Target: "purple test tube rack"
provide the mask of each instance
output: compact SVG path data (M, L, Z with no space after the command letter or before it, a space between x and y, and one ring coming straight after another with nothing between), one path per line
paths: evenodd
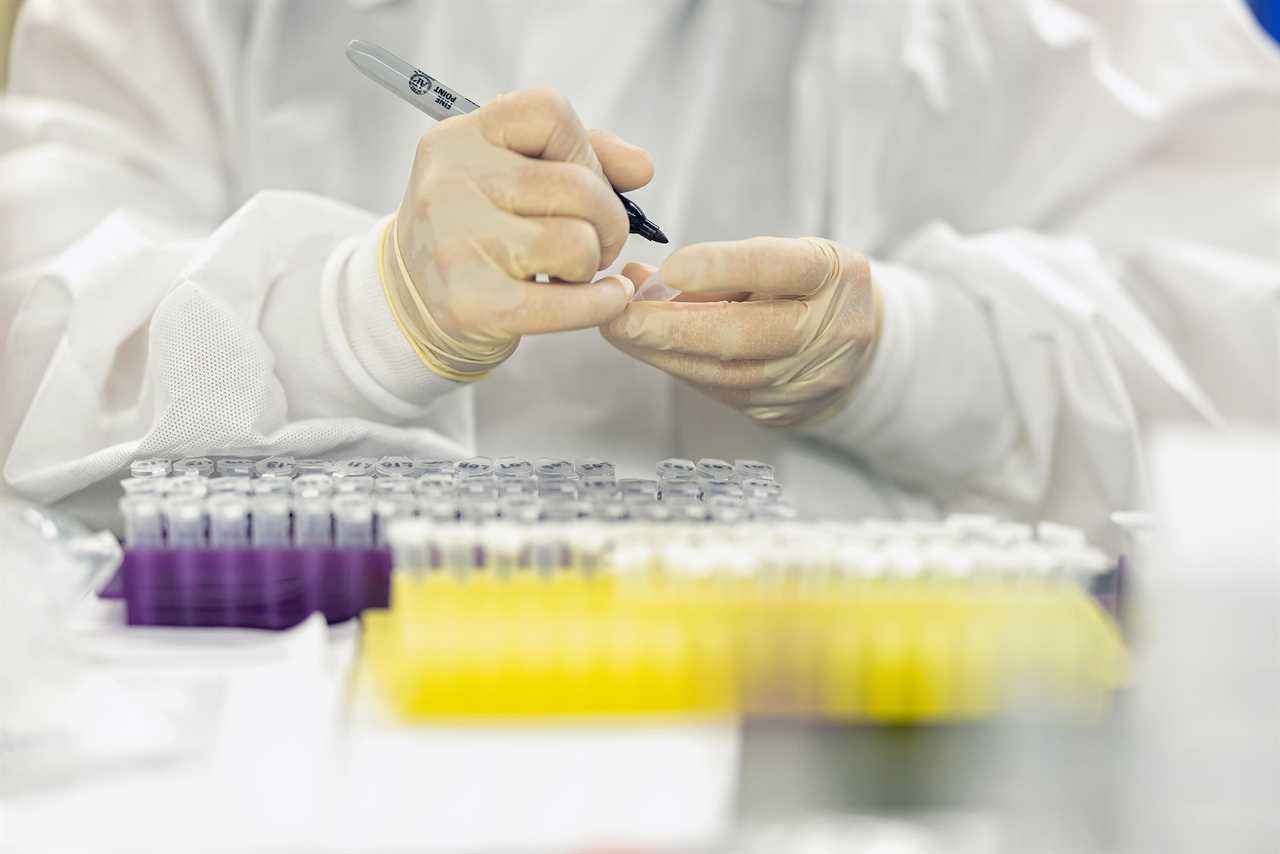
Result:
M322 612L329 623L345 622L369 607L388 607L392 556L385 548L284 548L245 547L239 548L128 548L118 574L100 593L105 598L124 598L128 625L142 626L237 627L280 630L294 626L314 612Z

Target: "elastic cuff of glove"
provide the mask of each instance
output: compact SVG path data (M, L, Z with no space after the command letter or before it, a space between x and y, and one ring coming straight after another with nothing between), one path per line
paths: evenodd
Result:
M428 404L458 385L428 370L405 339L385 299L377 260L384 223L379 223L367 236L353 239L355 245L345 261L346 266L332 295L346 345L367 376L358 380L365 389L371 380L394 401L410 404L415 409ZM399 413L400 405L380 398L380 406Z
M515 351L518 340L496 349L487 351L477 350L466 356L460 355L466 348L439 328L413 284L399 246L397 218L393 216L384 227L379 248L379 275L387 305L401 332L423 364L437 375L456 382L470 382L483 378ZM386 250L388 238L391 242L400 278L389 276L386 267Z
M880 333L870 365L838 411L807 426L803 433L854 448L889 425L905 398L910 374L918 353L921 319L930 316L933 298L927 280L903 268L872 261L872 279L878 290L880 301Z

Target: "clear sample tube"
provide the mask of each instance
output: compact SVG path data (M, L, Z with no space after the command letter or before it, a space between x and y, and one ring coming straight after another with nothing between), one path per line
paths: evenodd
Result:
M575 481L567 480L547 480L538 482L538 496L544 499L557 499L572 500L578 497L578 487Z
M489 478L469 478L459 482L456 487L456 495L460 501L469 500L496 500L501 492L497 481Z
M253 487L253 494L266 494L289 495L292 491L292 479L285 477L264 477L252 481Z
M624 496L630 495L643 494L656 498L660 487L659 480L647 478L625 478L618 480L619 488Z
M768 498L782 495L782 487L775 481L770 479L756 478L746 478L741 481L741 488L744 496L751 498Z
M736 459L734 463L734 469L738 477L744 479L775 480L775 470L773 465L749 459Z
M165 477L171 472L171 460L163 458L149 458L130 462L130 474L134 477Z
M198 475L183 475L164 479L163 484L164 493L168 496L183 496L197 498L202 498L208 494L208 480Z
M522 479L532 477L534 471L532 463L528 460L512 457L499 457L494 462L494 472L497 477L504 479Z
M126 495L147 495L154 496L163 494L163 479L151 477L130 477L121 481L121 487Z
M382 528L385 532L384 538L391 551L393 569L414 572L423 572L433 565L431 544L437 529L430 521L411 517L402 517L393 520Z
M321 458L303 458L295 460L296 475L300 477L305 475L318 474L328 475L332 469L332 461Z
M387 455L380 458L375 465L375 474L379 477L407 477L415 473L415 466L413 460L406 456Z
M455 493L455 483L452 473L444 473L437 472L424 474L415 481L415 491L419 496L452 497Z
M657 463L656 470L659 480L664 481L689 480L694 478L697 470L695 465L691 460L680 458L669 458Z
M491 476L493 472L493 462L489 457L478 456L458 461L454 467L454 475L460 479Z
M212 547L239 547L248 545L250 521L249 511L250 507L249 499L243 496L231 493L225 493L208 498L206 505L208 514L209 542Z
M590 511L589 515L591 519L602 522L618 522L625 521L629 515L628 505L619 500L608 500L604 501L593 501L590 506Z
M231 476L213 478L206 482L209 495L229 494L248 495L252 494L254 483L250 478L241 476Z
M413 494L397 493L375 496L373 507L374 519L375 543L380 546L388 545L387 535L390 528L397 519L413 517L417 510L417 504Z
M333 481L329 474L313 472L305 474L301 474L290 482L290 490L293 495L301 497L312 497L328 495L333 491Z
M439 498L428 496L420 496L418 500L418 515L422 518L427 519L436 524L450 524L456 522L458 514L458 506L455 500L451 498Z
M214 465L213 460L207 457L192 457L176 460L172 465L172 472L176 475L196 475L209 478L214 472Z
M296 464L294 458L290 456L272 456L257 462L255 468L258 476L264 478L292 478L297 472Z
M290 543L290 523L291 501L288 496L277 494L254 495L251 501L252 518L251 523L251 538L253 546L264 547L287 547Z
M621 492L612 476L604 477L594 475L582 477L578 482L578 491L581 496L590 500L602 500L621 496Z
M334 463L331 473L334 478L372 477L376 467L376 461L370 458L353 458L339 461Z
M555 458L539 458L534 465L534 474L540 480L552 480L571 479L576 477L576 471L572 462L568 460Z
M186 548L201 547L205 545L206 518L203 498L194 496L179 495L166 498L164 508L168 545L173 548Z
M586 458L576 461L575 468L576 472L580 478L606 478L612 481L616 478L615 467L612 463L594 458Z
M531 477L521 478L501 478L497 481L499 496L521 495L537 496L537 481Z
M446 459L424 458L416 458L413 460L415 472L422 475L439 474L446 474L451 476L453 472L454 461Z
M332 501L332 511L334 531L334 545L343 548L372 546L374 540L373 521L373 506L371 498L367 494L353 493L336 495Z
M697 482L677 480L678 481L664 481L658 496L661 501L698 501L702 496L702 488Z
M150 495L127 495L118 502L124 521L126 545L131 548L155 548L165 546L163 505L160 498Z
M732 481L707 481L702 484L704 496L708 498L716 496L727 496L737 498L743 498L745 494L743 487L739 483Z
M294 498L294 520L293 529L295 546L308 548L327 547L332 544L332 520L329 496L308 496Z
M412 478L396 474L390 474L376 478L374 482L374 493L380 495L402 494L409 495L413 493L416 482Z
M497 519L500 515L500 504L496 498L484 498L482 499L460 499L459 504L460 517L464 522L477 523L482 523Z
M368 475L351 475L340 477L335 476L333 480L334 491L338 494L361 494L368 495L373 492L375 482L373 477Z
M729 481L734 477L735 471L734 465L722 459L712 458L701 458L696 464L696 475L700 480L709 481Z
M252 477L255 473L255 461L249 458L237 457L227 457L216 461L215 466L216 473L221 476L239 476Z

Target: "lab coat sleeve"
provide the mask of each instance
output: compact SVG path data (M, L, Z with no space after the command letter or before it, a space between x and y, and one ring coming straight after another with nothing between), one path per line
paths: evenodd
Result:
M23 6L15 37L10 90L0 108L0 210L0 451L4 459L4 487L49 502L116 473L136 456L196 453L222 449L263 452L319 453L387 438L392 427L425 453L458 454L469 439L469 396L418 363L386 308L377 277L378 216L302 192L242 193L248 159L242 75L245 49L263 6L245 3L196 2L78 3L32 0Z
M1104 537L1107 511L1143 504L1145 476L1141 445L1148 432L1171 420L1221 426L1252 421L1280 424L1280 161L1280 56L1238 4L1206 1L1165 15L1150 4L1089 4L1089 16L1064 3L918 3L904 13L899 50L904 76L894 90L866 100L885 109L883 138L854 141L838 153L839 171L872 170L881 180L877 205L835 204L835 233L861 235L884 299L884 326L872 366L841 413L804 430L810 437L856 455L884 475L931 495L944 510L986 510L1072 522ZM863 86L855 67L831 75L838 85ZM878 126L865 112L855 117L860 128Z

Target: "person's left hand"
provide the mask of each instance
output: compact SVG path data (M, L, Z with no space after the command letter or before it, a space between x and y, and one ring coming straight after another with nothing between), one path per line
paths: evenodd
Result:
M600 328L605 338L623 351L662 370L769 426L793 426L837 411L869 365L880 330L880 302L865 258L829 240L813 238L792 239L760 237L743 241L695 244L678 250L666 259L660 269L661 282L683 293L673 302L633 301L621 315ZM654 268L632 263L623 272L639 289Z

